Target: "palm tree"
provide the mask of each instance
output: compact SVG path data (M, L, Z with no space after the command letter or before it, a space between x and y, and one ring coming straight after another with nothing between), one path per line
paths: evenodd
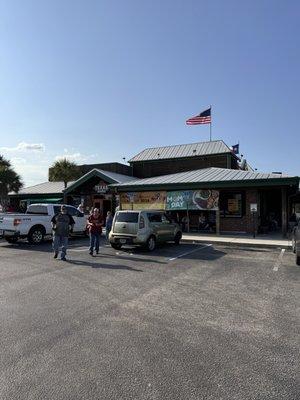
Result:
M52 181L63 181L64 183L64 187L66 190L67 186L67 183L80 177L80 172L79 168L74 162L70 161L65 158L58 160L50 167L49 172L49 180ZM66 198L64 193L64 203L66 203Z
M8 193L12 191L17 192L22 188L23 184L21 180L21 178L14 170L11 165L10 161L6 159L1 155L0 156L0 203L5 203L8 199Z

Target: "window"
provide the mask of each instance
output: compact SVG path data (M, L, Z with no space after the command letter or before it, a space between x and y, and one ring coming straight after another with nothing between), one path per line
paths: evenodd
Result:
M162 214L156 213L149 213L147 214L149 222L152 223L161 223L162 221Z
M60 212L61 208L61 206L55 206L53 207L54 211L54 215L58 214Z
M165 223L171 223L172 222L170 218L165 214L163 214L162 217L162 222Z
M78 216L78 211L75 207L69 206L67 206L67 213L73 217L76 216Z
M48 215L47 206L39 205L30 205L27 210L26 214L30 214L32 215L37 214Z
M245 196L244 192L222 192L220 198L220 206L221 216L226 217L241 217L244 215L245 205Z
M118 212L116 216L116 220L114 221L119 222L136 223L138 222L139 213L135 212Z

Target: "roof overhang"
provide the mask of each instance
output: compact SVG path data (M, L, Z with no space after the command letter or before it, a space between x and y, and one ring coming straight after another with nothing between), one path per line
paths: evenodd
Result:
M299 184L299 177L289 177L285 178L264 179L246 180L210 181L193 182L177 183L168 183L137 185L109 185L115 188L117 192L136 191L166 190L181 190L205 188L225 189L246 188L261 187L288 186L297 188Z
M62 196L62 192L54 192L49 193L17 193L9 194L7 195L11 198L16 198L25 199L38 197L39 198L47 198L52 197L50 198L56 197L60 197Z
M97 169L93 169L74 182L74 183L67 187L63 192L67 194L71 192L78 187L90 179L94 177L96 177L102 179L109 184L113 184L118 182Z

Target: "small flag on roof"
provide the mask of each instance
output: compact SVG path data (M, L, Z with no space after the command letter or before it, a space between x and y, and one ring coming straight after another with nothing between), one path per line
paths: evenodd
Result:
M190 118L186 120L186 124L188 125L207 124L211 123L211 108L208 109L202 112L198 115Z
M239 154L239 144L235 144L237 145L233 145L232 148L232 152L235 154Z

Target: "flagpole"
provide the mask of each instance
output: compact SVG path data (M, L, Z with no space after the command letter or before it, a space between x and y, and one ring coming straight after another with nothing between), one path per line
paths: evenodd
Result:
M212 141L212 107L210 104L210 118L211 116L210 123L210 141Z

